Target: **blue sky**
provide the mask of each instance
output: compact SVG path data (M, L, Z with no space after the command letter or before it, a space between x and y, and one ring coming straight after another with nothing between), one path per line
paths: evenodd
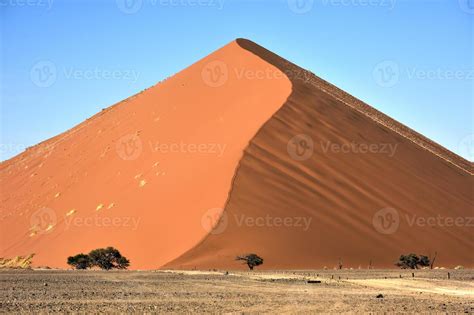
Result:
M197 0L0 0L0 46L1 160L11 157L30 146L66 130L97 112L170 76L238 37L248 38L314 73L466 158L473 160L473 34L474 0L275 0L271 1Z

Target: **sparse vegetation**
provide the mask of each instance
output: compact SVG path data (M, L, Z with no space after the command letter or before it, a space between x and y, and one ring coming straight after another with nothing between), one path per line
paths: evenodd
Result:
M399 259L395 264L397 266L403 269L417 269L420 267L429 267L430 265L430 260L427 256L421 255L419 256L415 254L411 253L412 254L405 255L401 255Z
M129 265L128 259L121 255L121 253L116 249L112 247L103 248L94 250L89 253L89 257L91 258L92 265L100 268L105 270L116 269L127 269Z
M27 256L18 256L11 258L1 258L0 256L0 269L30 269L31 267L32 261L35 254L31 254Z
M116 249L112 247L107 247L93 250L87 255L82 253L77 255L68 257L67 263L76 269L88 269L94 267L98 267L103 270L120 269L127 269L130 264L129 260L125 257Z
M82 270L90 268L92 266L90 257L87 255L82 253L77 255L68 257L67 262L67 264L78 270Z
M262 258L255 254L248 254L248 255L236 257L236 260L241 260L248 265L249 269L252 270L257 266L263 264L263 258Z
M437 252L435 252L433 258L431 259L430 257L431 262L430 265L430 269L433 269L434 264L437 256Z

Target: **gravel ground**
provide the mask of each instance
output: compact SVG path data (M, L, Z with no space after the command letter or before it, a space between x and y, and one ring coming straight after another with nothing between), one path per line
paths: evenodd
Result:
M410 271L382 270L333 270L282 272L275 271L255 272L230 272L227 276L225 272L169 271L70 271L48 270L2 270L0 274L0 313L58 312L170 312L176 313L241 312L270 313L321 312L439 312L474 313L474 270L429 270L415 271L415 279ZM306 283L309 279L322 281L314 284ZM446 279L449 271L452 279Z

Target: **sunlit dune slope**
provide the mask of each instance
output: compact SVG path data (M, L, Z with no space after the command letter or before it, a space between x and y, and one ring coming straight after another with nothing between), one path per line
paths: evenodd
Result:
M255 79L252 74L264 71L276 71L275 67L251 52L243 48L234 41L226 46L172 77L101 112L68 131L33 147L0 165L1 204L0 213L0 257L11 257L35 253L34 266L66 267L66 258L70 255L106 246L115 246L130 260L132 269L150 269L159 267L190 249L206 236L212 226L202 219L211 214L218 217L228 195L235 170L246 146L259 129L284 103L291 92L291 82L284 76L267 80ZM237 73L234 69L246 70Z

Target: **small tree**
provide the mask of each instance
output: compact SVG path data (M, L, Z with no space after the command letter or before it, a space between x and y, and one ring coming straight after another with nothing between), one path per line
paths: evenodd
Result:
M248 266L250 270L253 270L255 266L259 266L259 265L263 264L263 258L262 258L255 254L248 254L248 255L236 257L236 260L241 260L245 262Z
M90 252L89 256L91 260L92 266L96 266L100 268L105 270L116 269L127 269L129 265L129 260L123 256L121 254L118 250L112 247L108 247L106 248L96 249Z
M423 255L420 255L419 260L419 261L418 265L422 267L429 267L430 265L430 260L427 256Z
M128 259L125 257L123 256L117 259L117 263L116 268L119 269L127 269L129 267L130 263Z
M397 261L396 265L403 269L415 269L419 261L419 259L417 255L415 254L409 254L407 255L401 255L398 262Z
M122 256L120 252L116 249L112 247L105 248L101 248L93 250L87 255L81 253L77 255L68 257L67 263L76 269L87 269L96 266L102 269L108 270L113 269L126 269L130 266L130 261L126 257Z
M412 254L405 255L401 255L398 262L395 265L403 269L418 269L418 266L424 267L426 266L430 266L430 261L428 257L421 254L419 258L416 254L410 253Z
M68 257L67 262L67 264L71 266L76 269L80 269L82 270L90 268L92 264L91 265L91 260L89 256L85 254L82 253L77 255Z

